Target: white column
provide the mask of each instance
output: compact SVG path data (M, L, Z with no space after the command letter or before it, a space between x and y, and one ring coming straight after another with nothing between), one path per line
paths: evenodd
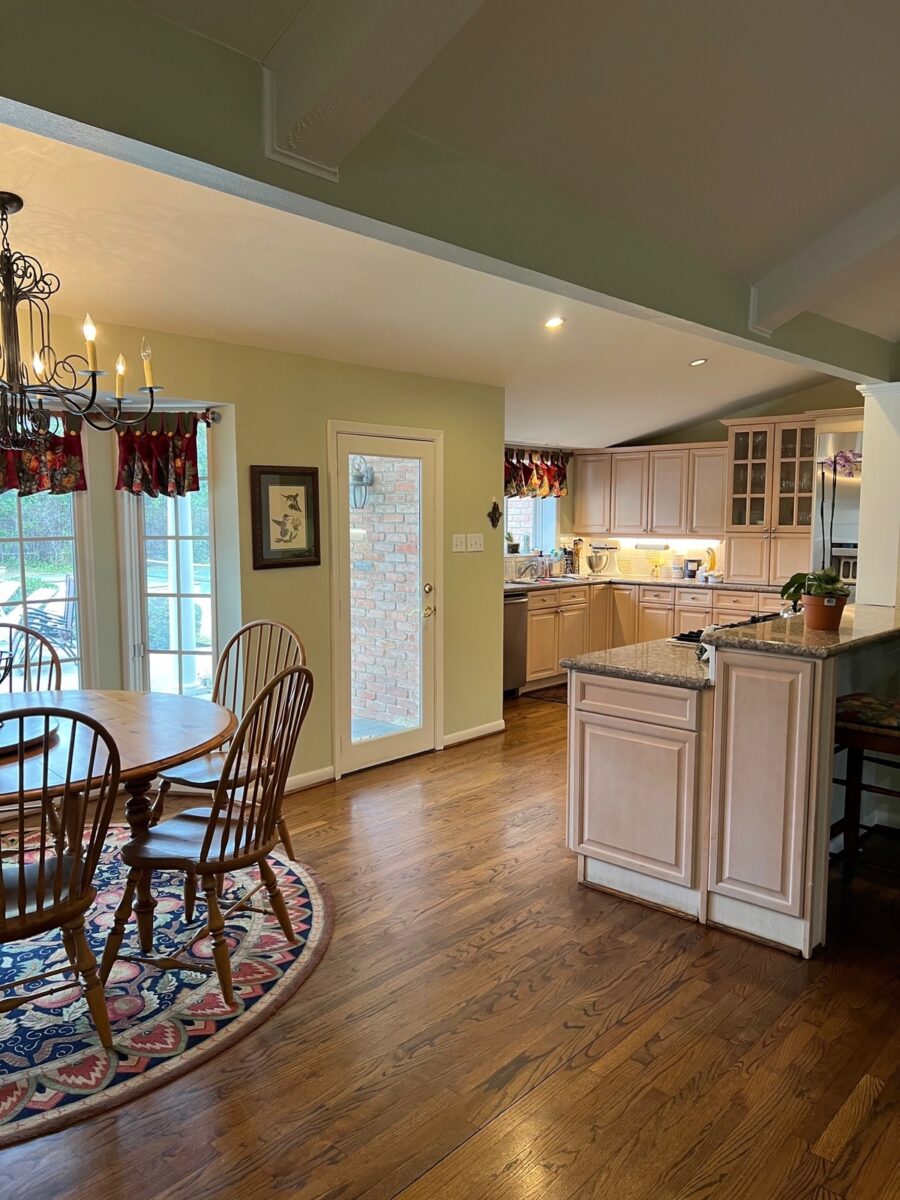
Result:
M858 385L858 390L865 398L857 596L857 603L900 607L900 382Z

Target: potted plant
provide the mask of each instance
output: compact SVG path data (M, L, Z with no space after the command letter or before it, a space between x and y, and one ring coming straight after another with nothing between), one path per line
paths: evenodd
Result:
M812 572L800 572L792 576L782 588L781 597L791 601L796 612L801 601L807 629L835 632L839 628L843 612L849 593L849 588L842 583L837 573L831 567Z
M820 518L822 529L822 563L818 571L796 573L782 587L781 596L792 603L795 613L801 600L806 627L813 630L834 632L838 630L850 590L843 582L835 570L825 563L831 561L837 480L838 473L852 478L859 461L859 455L852 451L839 450L835 456L821 460ZM831 471L832 492L830 518L827 541L825 535L826 469Z
M519 542L514 540L513 536L510 532L506 532L505 538L507 545L507 553L515 555L519 553L520 547Z

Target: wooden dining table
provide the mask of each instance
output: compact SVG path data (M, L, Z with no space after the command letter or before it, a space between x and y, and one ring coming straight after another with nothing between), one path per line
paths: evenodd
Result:
M91 716L106 728L118 747L121 762L120 781L127 794L126 817L133 835L146 831L151 823L151 786L160 772L182 764L222 746L234 732L238 724L236 715L225 707L203 699L162 693L79 689L0 694L0 720L29 708L46 707ZM44 745L40 742L27 750L24 766L24 795L20 789L20 767L17 754L0 760L0 808L29 799L29 776L33 777L39 798ZM135 911L145 950L152 941L152 915L155 904L148 885L138 896ZM50 777L65 778L69 751L68 738L57 735L48 749ZM79 763L76 756L70 776L73 783L88 782L78 776L79 768L88 771L87 763Z

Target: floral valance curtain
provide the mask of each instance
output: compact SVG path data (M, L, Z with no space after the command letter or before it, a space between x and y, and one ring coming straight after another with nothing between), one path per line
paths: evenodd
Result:
M136 427L118 431L118 467L116 489L154 498L182 496L199 488L196 431L200 417L196 412L157 414Z
M567 466L571 455L562 451L530 450L507 448L505 455L505 495L509 497L540 498L557 498L567 495Z
M40 448L0 451L0 492L12 490L23 496L44 492L63 494L86 490L87 486L84 465L81 436L82 418L67 416L53 418L58 431L50 434Z

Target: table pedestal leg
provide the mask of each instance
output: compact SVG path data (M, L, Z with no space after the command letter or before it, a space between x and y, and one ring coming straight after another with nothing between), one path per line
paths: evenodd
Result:
M124 785L129 796L126 805L126 815L133 837L146 833L150 826L152 806L149 795L153 780L153 776L129 781ZM153 919L156 901L152 893L151 872L142 870L137 882L137 893L134 908L138 929L141 950L146 954L153 950Z

